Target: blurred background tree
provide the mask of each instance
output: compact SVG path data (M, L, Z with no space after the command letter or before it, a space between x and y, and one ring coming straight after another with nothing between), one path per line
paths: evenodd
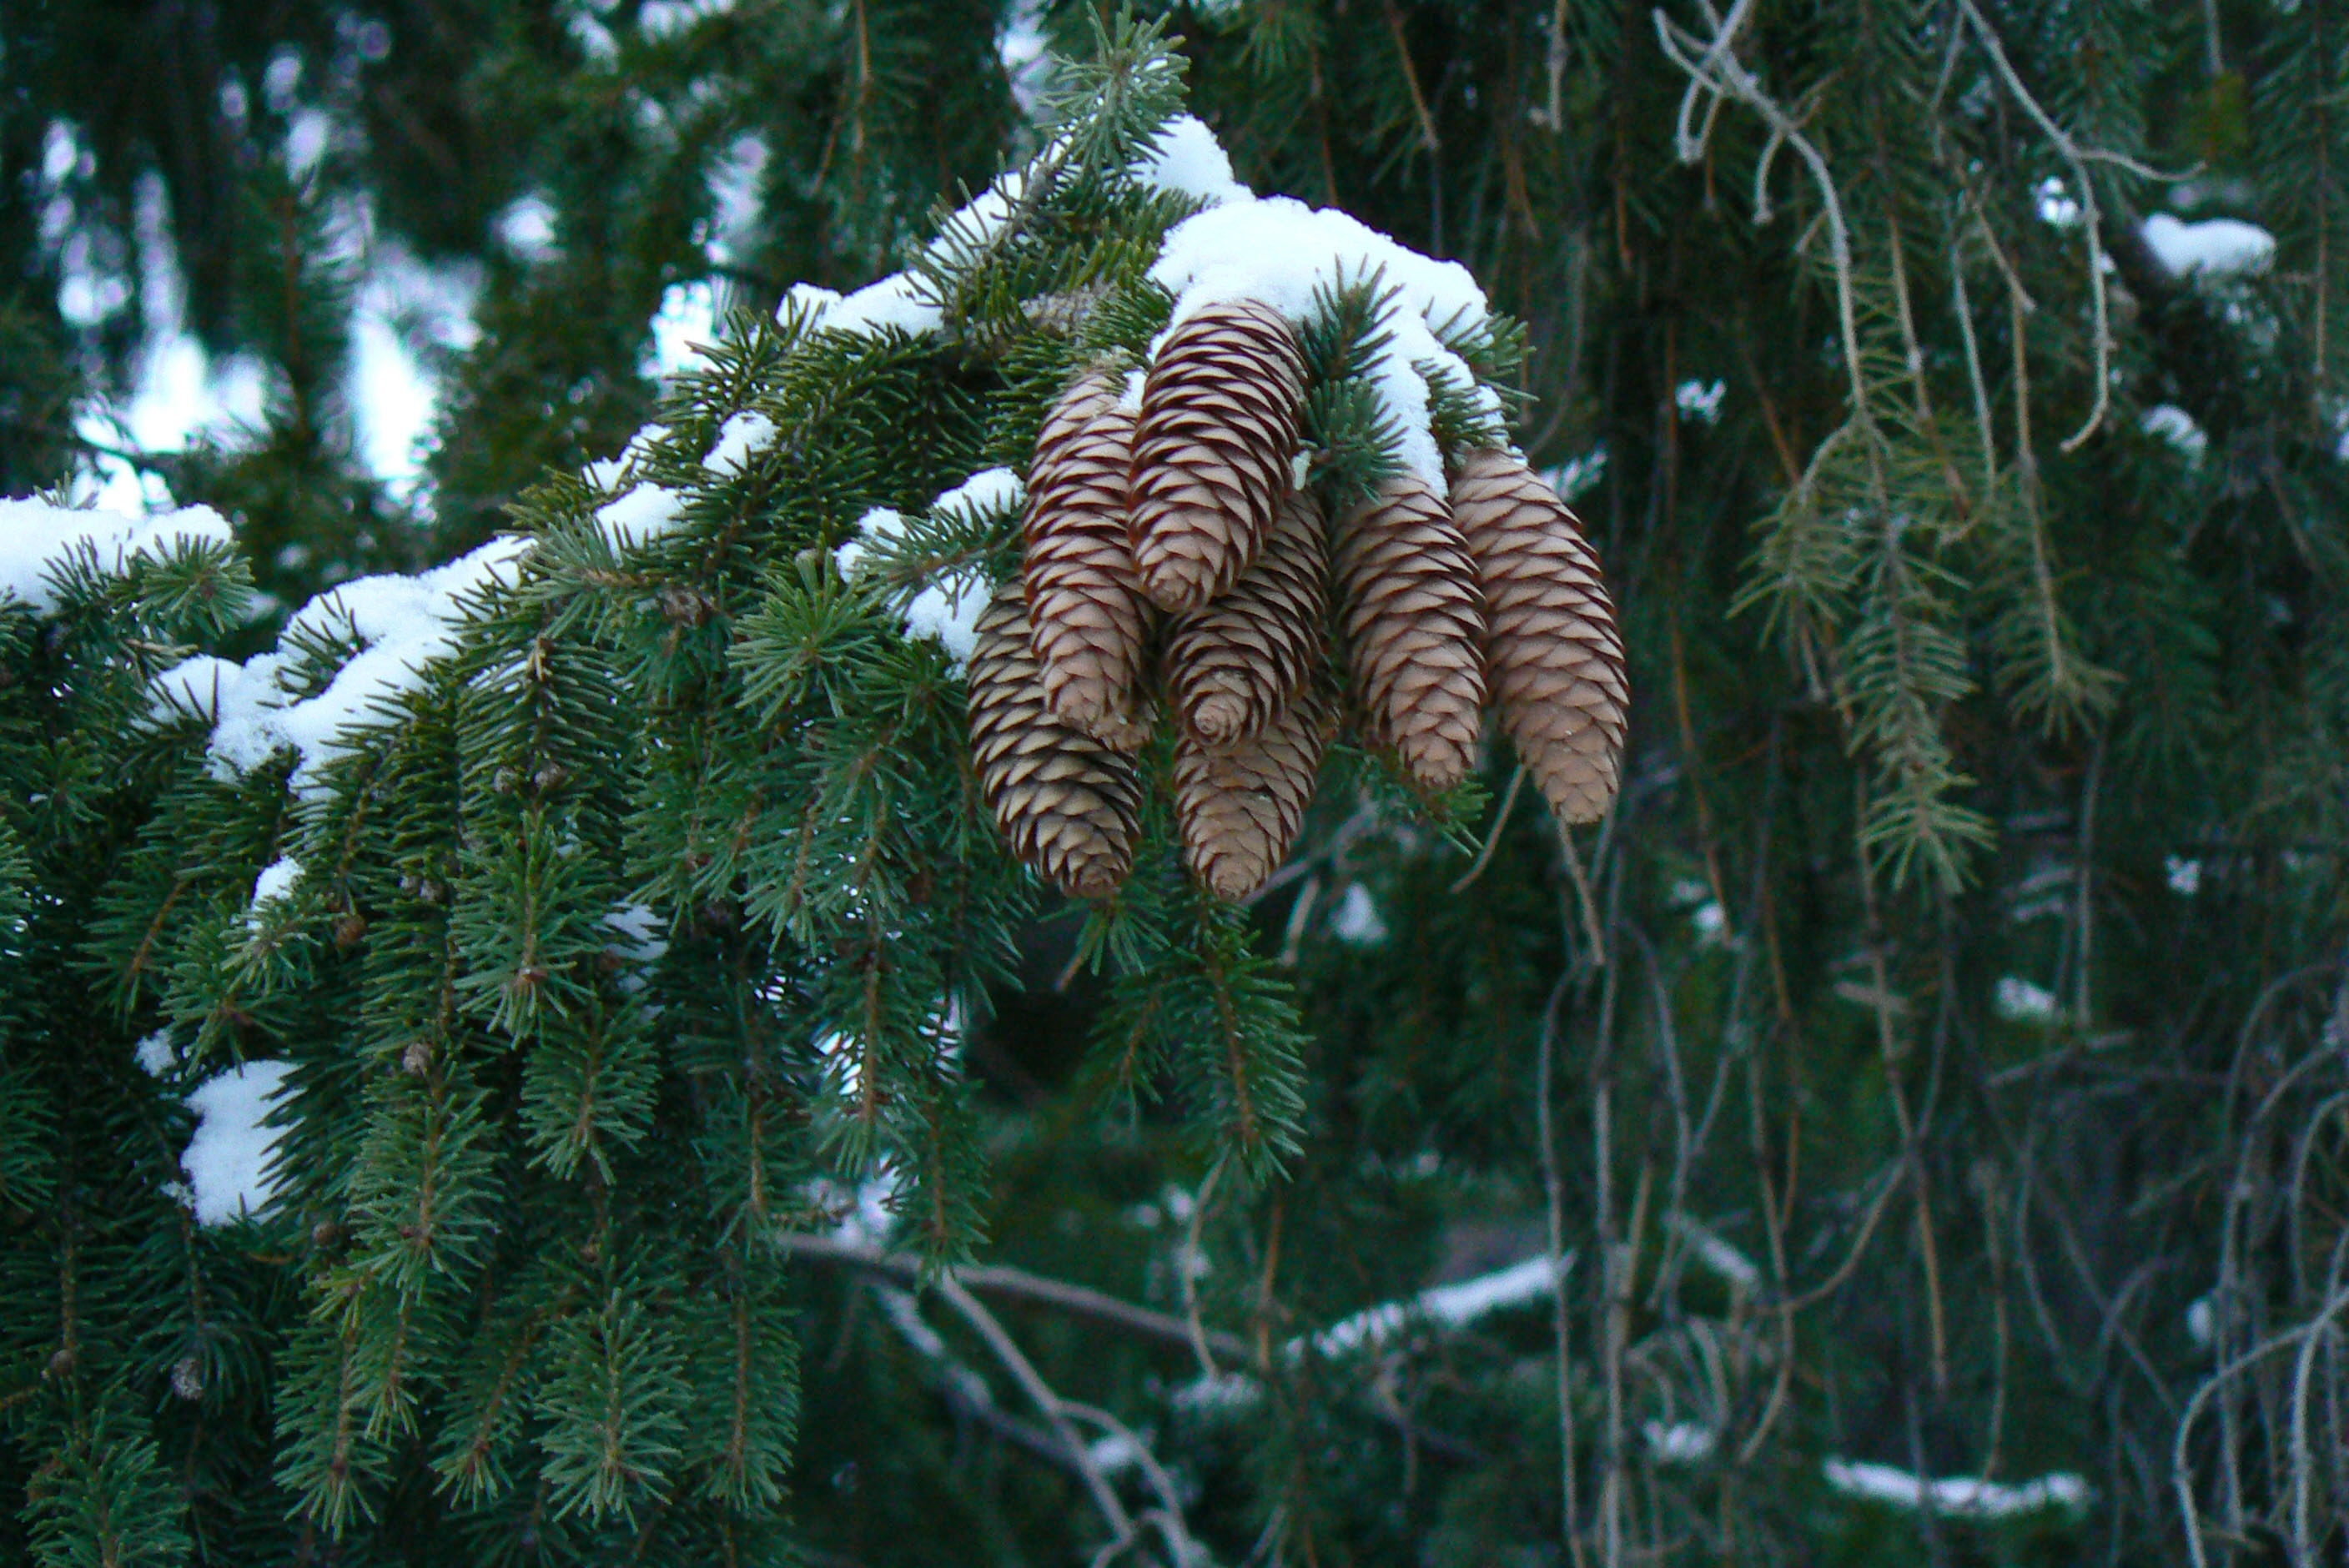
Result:
M1021 1271L1005 1318L1040 1377L1123 1422L1084 1460L1005 1399L1013 1370L873 1234L791 1271L803 1365L792 1516L812 1563L1068 1562L1099 1536L1082 1489L1103 1465L1142 1510L1160 1501L1143 1450L1216 1563L2337 1562L2344 1548L2349 994L2342 966L2349 731L2341 360L2349 273L2342 115L2349 19L2332 0L1757 1L1641 7L1599 0L1247 0L1168 11L1203 117L1254 188L1341 207L1419 250L1460 259L1530 331L1519 441L1580 509L1626 616L1638 706L1619 810L1569 850L1495 753L1492 810L1464 851L1333 791L1253 919L1257 947L1295 975L1309 1038L1302 1154L1261 1191L1219 1178L1173 1111L1109 1116L1085 1045L1103 1005L1059 918L1024 934L1023 979L966 1038L988 1130L988 1262ZM7 0L0 52L0 486L217 505L281 609L355 574L435 563L487 538L544 473L612 457L728 310L770 313L792 283L861 285L1033 140L1046 44L1087 52L1085 8L736 0L420 0L380 5ZM1081 1284L1161 1315L1107 1319L1061 1287ZM291 1320L281 1299L255 1308L262 1355ZM397 1532L336 1560L402 1561ZM0 1480L42 1485L0 1438Z

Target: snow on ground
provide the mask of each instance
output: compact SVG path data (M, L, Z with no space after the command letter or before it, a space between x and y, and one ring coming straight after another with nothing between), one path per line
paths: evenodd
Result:
M57 610L55 572L68 557L93 551L101 570L119 574L135 560L160 561L176 552L204 544L229 546L233 541L228 523L209 507L191 507L144 518L115 511L64 509L34 500L0 500L0 598L11 598L45 615Z
M252 1060L212 1078L187 1097L186 1102L201 1119L181 1161L191 1190L191 1205L200 1224L212 1225L266 1211L274 1196L275 1179L269 1167L278 1130L261 1126L273 1100L282 1093L291 1065L281 1061Z
M2198 274L2214 277L2264 271L2272 262L2276 245L2275 237L2261 227L2237 220L2220 218L2189 222L2163 212L2146 219L2141 232L2164 267L2174 275L2182 277Z

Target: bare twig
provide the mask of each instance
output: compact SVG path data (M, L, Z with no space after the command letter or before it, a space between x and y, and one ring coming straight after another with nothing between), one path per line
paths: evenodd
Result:
M1193 1326L1183 1319L1135 1305L1091 1288L1004 1265L968 1265L952 1272L965 1286L984 1294L1038 1304L1113 1326L1186 1350L1194 1346ZM923 1279L923 1264L917 1259L859 1243L804 1233L787 1233L777 1237L777 1247L787 1255L814 1262L840 1264L911 1282ZM1229 1332L1202 1329L1199 1336L1209 1349L1229 1359L1245 1359L1249 1353L1246 1341Z

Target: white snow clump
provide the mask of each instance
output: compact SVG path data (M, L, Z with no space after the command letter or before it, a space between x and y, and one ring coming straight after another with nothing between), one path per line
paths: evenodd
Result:
M203 713L214 722L209 752L213 776L226 782L263 764L283 748L298 758L289 786L299 799L317 798L322 770L345 748L344 735L419 684L424 668L453 649L466 599L497 581L513 582L515 562L533 547L526 537L502 537L444 566L411 576L388 574L356 580L320 594L295 616L279 648L257 655L241 665L209 655L195 656L160 674L151 684L159 717L174 710ZM354 634L363 648L344 663L324 691L298 698L286 683L297 675L285 645L302 630L330 639Z
M275 1197L275 1173L268 1170L278 1131L260 1125L272 1102L283 1090L292 1065L282 1061L251 1060L210 1078L187 1097L186 1103L201 1119L181 1161L191 1186L191 1205L200 1224L212 1225L265 1212Z
M2077 1508L2085 1504L2089 1488L2080 1476L2057 1472L2015 1485L1964 1477L1928 1480L1891 1466L1830 1459L1823 1468L1830 1488L1854 1498L1910 1507L1929 1506L1935 1514L1957 1519L1983 1520L2007 1518L2052 1507Z
M31 499L0 499L0 600L12 599L46 616L57 609L55 572L76 554L94 551L100 570L114 574L124 574L135 559L156 561L203 544L231 545L231 528L211 507L194 506L145 518L108 511L59 508Z
M2240 221L2223 218L2188 222L2163 212L2147 217L2143 225L2142 235L2165 269L2177 277L2199 274L2214 277L2264 271L2272 262L2277 242L2266 229Z
M635 485L595 511L595 517L600 531L616 552L636 548L670 531L682 518L684 497L678 492L649 483Z
M2146 410L2139 419L2139 427L2145 433L2166 442L2187 458L2190 463L2199 463L2207 450L2208 438L2201 427L2184 410L2173 405L2162 404Z

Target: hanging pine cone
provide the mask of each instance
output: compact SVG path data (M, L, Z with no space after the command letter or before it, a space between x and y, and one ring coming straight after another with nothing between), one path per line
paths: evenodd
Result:
M1015 856L1074 897L1100 898L1114 891L1131 871L1141 789L1132 762L1051 717L1045 702L1023 601L1015 587L999 593L978 620L968 675L970 736L980 788Z
M1149 733L1147 705L1138 689L1151 610L1134 577L1127 528L1127 491L1133 417L1117 407L1123 383L1112 375L1096 371L1081 377L1058 403L1040 435L1028 484L1024 582L1033 651L1040 666L1044 695L1054 717L1125 754L1138 751Z
M1291 467L1303 415L1305 372L1297 335L1278 312L1252 301L1206 305L1169 335L1147 377L1133 449L1131 526L1133 557L1143 589L1161 607L1174 614L1192 610L1227 592L1256 556L1292 485Z
M1169 636L1164 665L1169 696L1191 737L1206 745L1226 745L1256 734L1304 687L1320 659L1327 598L1326 547L1319 508L1309 495L1299 491L1288 498L1261 553L1228 593L1178 621Z
M1309 688L1255 736L1226 747L1204 746L1185 732L1178 740L1174 767L1174 799L1188 869L1216 895L1235 902L1253 892L1282 861L1293 843L1313 794L1324 749L1335 727L1331 707L1320 692Z
M1485 618L1473 562L1442 499L1423 480L1407 471L1387 481L1376 497L1355 511L1341 531L1332 560L1350 670L1370 741L1393 748L1413 781L1429 792L1446 790L1466 776L1474 765L1485 686L1480 647Z
M1548 485L1507 450L1471 452L1457 467L1452 485L1452 508L1475 563L1488 614L1487 672L1506 729L1559 820L1571 824L1603 818L1616 793L1628 699L1624 650L1598 562L1570 511Z

